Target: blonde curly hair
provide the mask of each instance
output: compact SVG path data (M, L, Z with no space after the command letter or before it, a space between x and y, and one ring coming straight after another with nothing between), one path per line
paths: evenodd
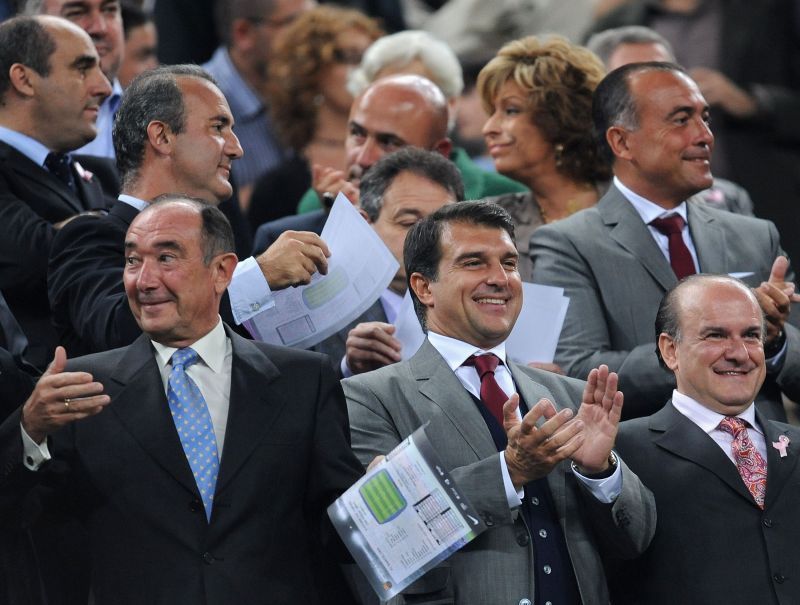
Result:
M336 62L336 38L340 33L354 29L359 29L374 41L384 34L377 21L356 10L340 8L330 5L321 5L302 14L284 31L274 54L270 59L270 75L271 89L268 96L271 117L280 137L285 144L298 151L303 149L312 139L316 128L317 110L316 97L321 94L321 78L325 70Z
M587 49L573 44L561 36L554 36L542 39L530 36L504 44L497 54L479 73L477 87L485 110L491 115L494 111L494 102L501 88L507 81L512 80L528 95L528 112L533 123L541 131L544 138L558 150L557 170L579 182L597 183L611 178L611 168L600 154L592 134L592 94L605 74L604 66L597 56Z

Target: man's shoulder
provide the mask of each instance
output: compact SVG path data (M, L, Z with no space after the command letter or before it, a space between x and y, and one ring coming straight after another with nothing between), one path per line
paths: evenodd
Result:
M319 209L303 214L286 216L263 224L257 228L254 240L254 253L259 254L268 248L283 232L288 230L301 231L309 231L320 234L327 218L327 214L323 209Z

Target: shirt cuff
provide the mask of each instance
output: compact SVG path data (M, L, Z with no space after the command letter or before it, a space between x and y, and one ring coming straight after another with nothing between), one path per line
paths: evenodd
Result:
M340 363L340 368L341 374L343 378L348 378L353 376L353 372L348 365L346 356L343 356Z
M48 448L46 438L41 444L37 444L27 433L20 423L20 428L23 444L23 463L25 467L32 471L37 471L43 463L50 460L51 456Z
M235 322L240 324L263 311L275 306L274 298L267 282L255 258L250 257L237 264L233 277L228 289L232 312Z
M573 472L575 476L588 490L598 501L608 504L614 502L621 492L622 486L622 478L621 465L618 457L618 461L615 471L608 477L597 479L591 479L575 471L573 466Z
M505 492L508 503L510 509L514 509L520 507L522 504L522 500L524 497L524 489L517 490L514 486L509 473L505 456L503 451L499 457Z
M788 338L785 338L782 348L773 356L765 360L766 370L772 374L778 373L782 369L785 359L788 346Z

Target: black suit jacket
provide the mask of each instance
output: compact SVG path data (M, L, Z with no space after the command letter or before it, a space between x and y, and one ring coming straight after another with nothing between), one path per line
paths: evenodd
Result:
M141 333L128 304L123 285L124 253L125 233L139 211L125 202L117 201L105 217L90 216L80 217L67 224L58 234L53 244L49 266L48 285L50 304L60 343L64 345L69 356L74 356L103 351L127 345L134 341ZM226 293L221 303L220 312L224 321L234 325L229 300ZM243 327L235 327L238 334L248 336Z
M655 536L646 552L635 561L618 563L612 575L613 603L657 605L691 604L762 605L787 605L800 603L800 524L797 517L800 506L800 430L786 424L766 419L757 412L757 422L764 431L767 448L767 491L764 511L757 507L734 465L719 446L700 428L676 410L671 403L652 416L624 422L620 426L616 449L655 496L658 518ZM791 440L784 459L771 444L784 434Z
M313 232L319 235L322 231L328 216L327 210L322 209L298 215L294 215L285 217L268 222L258 227L254 239L253 254L257 255L261 253L274 243L277 238L285 231L289 230L300 231L308 231Z
M88 532L92 563L92 587L96 604L204 605L348 602L347 597L320 585L334 561L325 547L332 535L325 508L363 473L350 448L347 414L342 391L324 355L244 340L227 329L233 351L230 405L212 516L208 523L195 483L172 420L151 343L145 335L124 348L72 360L67 370L89 370L111 396L112 404L99 415L74 423L49 438L53 461L34 474L23 467L18 413L0 427L0 507L6 519L24 492L29 501L37 497L82 520ZM52 490L46 494L41 488L53 479Z
M109 204L96 178L88 182L74 171L76 191L71 190L51 173L5 143L0 142L0 286L11 309L29 340L28 361L43 369L49 361L56 343L56 334L51 324L46 285L48 255L56 232L54 224L85 211L104 209Z

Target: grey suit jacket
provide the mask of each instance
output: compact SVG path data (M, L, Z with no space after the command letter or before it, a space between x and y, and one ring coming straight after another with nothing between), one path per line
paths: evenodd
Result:
M800 525L797 521L797 510L800 505L800 429L757 415L757 423L764 432L767 449L767 487L764 511L758 508L733 464L720 447L704 431L674 408L670 403L652 416L621 423L616 448L653 493L658 504L658 525L652 542L644 554L634 561L621 562L610 574L615 604L672 605L676 604L785 605L800 603L800 548ZM773 446L783 434L791 441L783 458Z
M412 359L347 379L343 383L350 419L353 449L364 466L376 455L388 453L403 439L427 421L427 434L446 466L490 528L450 558L452 591L458 605L506 604L534 598L533 553L525 524L519 511L509 509L502 477L499 456L491 436L472 398L435 348L426 341ZM613 504L601 504L582 488L566 463L561 463L548 475L548 482L578 582L583 605L607 604L609 599L598 547L599 543L622 558L634 557L648 545L654 530L655 508L651 494L622 462L623 491ZM510 369L521 397L531 405L543 397L549 398L558 408L573 407L581 398L583 383L553 374L512 364ZM436 587L431 586L433 601Z
M659 409L670 397L675 384L673 375L660 367L655 352L654 320L663 294L677 281L672 269L637 212L617 188L613 186L597 205L556 223L538 228L531 239L531 256L534 263L534 283L564 287L570 302L554 360L572 377L582 377L599 364L606 364L620 376L620 388L625 394L624 418L647 415ZM767 279L775 258L782 253L776 228L771 222L714 209L698 204L688 204L689 226L697 253L701 271L708 273L751 273L742 279L752 287ZM800 401L800 333L794 326L786 325L788 348L785 362L778 374L769 374L757 401L761 410L771 418L785 420L780 394L782 390L790 399ZM791 320L800 321L800 309L795 305Z

